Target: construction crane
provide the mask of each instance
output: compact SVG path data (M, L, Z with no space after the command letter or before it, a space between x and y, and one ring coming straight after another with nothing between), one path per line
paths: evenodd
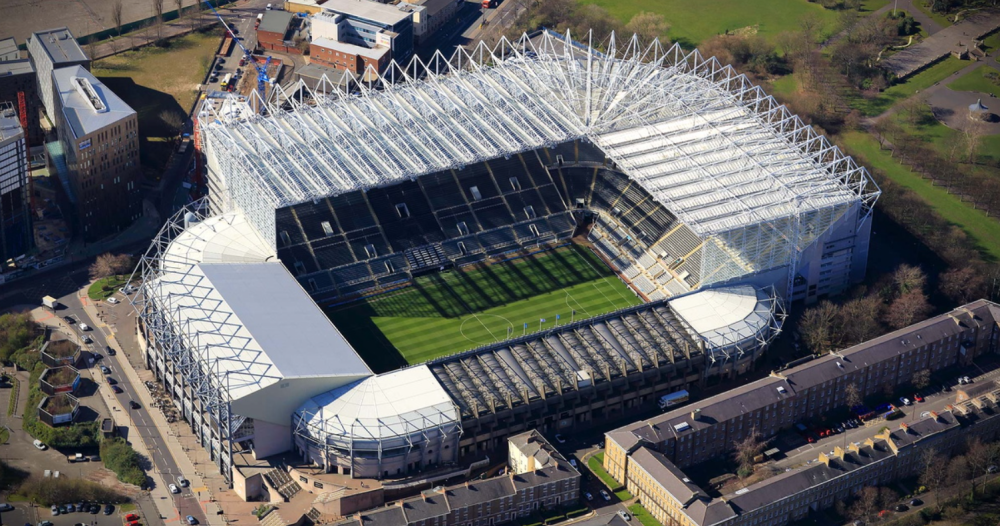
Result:
M267 56L263 66L259 65L254 58L253 53L244 46L242 42L235 34L219 12L215 8L209 0L202 0L204 3L218 19L229 35L236 43L242 51L248 63L254 67L257 73L257 80L258 84L257 88L261 101L261 105L266 98L265 86L269 81L267 70L270 64L271 57Z

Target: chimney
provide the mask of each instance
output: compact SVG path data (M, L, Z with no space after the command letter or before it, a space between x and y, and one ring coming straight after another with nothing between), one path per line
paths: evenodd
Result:
M843 460L845 455L845 450L842 448L838 446L837 445L834 449L834 457L839 458L837 459Z
M690 416L693 421L697 421L700 415L701 411L701 409L693 409L695 410L691 411Z
M820 453L818 460L819 462L825 464L823 465L829 466L831 458L825 453Z
M907 434L909 433L909 425L904 422L901 422L899 428L902 431Z

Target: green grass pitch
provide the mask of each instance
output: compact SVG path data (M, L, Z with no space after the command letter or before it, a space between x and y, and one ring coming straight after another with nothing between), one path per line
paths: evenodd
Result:
M379 371L394 369L403 365L419 363L479 346L568 323L573 319L586 318L641 303L640 299L589 249L576 245L570 245L556 250L538 253L512 261L464 270L449 270L419 277L408 287L327 311L332 321L373 369Z

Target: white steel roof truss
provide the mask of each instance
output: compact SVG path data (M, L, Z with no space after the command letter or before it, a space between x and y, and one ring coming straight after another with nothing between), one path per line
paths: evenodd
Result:
M466 124L466 130L475 135L475 144L483 145L480 156L477 161L484 160L512 147L513 139L507 130L501 128L497 122L488 118L492 117L478 100L473 100L472 104L457 95L451 83L445 84L435 77L431 77L431 82L426 83L427 90L420 90L421 95L430 100L446 101L452 108L448 115L457 122Z
M342 157L330 148L330 139L317 133L317 127L310 125L311 119L307 122L306 117L307 111L304 107L303 111L295 110L289 114L289 119L295 121L303 131L306 140L319 163L327 169L318 171L318 175L324 178L332 188L339 193L353 188L355 181L347 177L347 168Z
M510 99L510 94L501 91L497 85L485 82L483 75L462 75L454 85L463 95L476 99L480 107L487 108L486 101L492 101L499 106L488 110L499 123L503 123L508 131L517 135L519 139L513 149L503 152L508 154L524 150L528 145L540 145L545 143L545 135L534 127L526 117L526 113L523 106L515 106ZM489 92L492 97L488 96L483 91Z
M552 131L550 125L539 122L541 126L548 128L550 139L554 140L578 132L577 127L562 115L568 110L565 108L559 109L552 107L549 101L559 99L546 97L538 97L539 93L534 91L521 79L521 75L534 72L529 68L519 68L515 71L510 71L511 67L505 69L495 68L498 73L502 71L503 75L495 75L488 71L486 77L499 87L501 84L508 93L515 89L519 94L519 99L533 110L526 114L537 119L540 115L544 115L560 129L556 132ZM543 83L539 86L547 92L549 88ZM506 83L501 83L499 77Z
M313 179L313 174L319 172L313 164L314 154L306 151L290 136L289 131L278 126L276 119L261 119L259 123L262 130L271 136L273 140L281 146L280 155L287 159L287 164L294 168L288 171L288 177L279 178L288 188L293 181L297 186L294 191L296 200L304 200L309 195L322 191L325 185L319 184ZM303 163L310 163L305 167Z
M455 126L446 120L446 117L461 113L461 109L454 101L447 97L433 98L425 88L439 89L436 85L432 88L429 83L420 84L420 89L414 88L407 90L403 94L415 111L422 112L429 119L428 126L436 132L453 138L455 142L460 143L468 153L465 157L458 160L468 163L484 159L488 156L489 152L486 145L491 143L479 139L481 134L476 122L469 120L468 126L462 127Z
M260 170L269 172L272 176L266 179L266 183L271 187L272 195L276 196L276 200L280 201L282 196L290 192L298 194L301 190L288 184L284 176L287 172L284 161L275 153L275 149L267 140L262 137L255 127L247 123L243 123L239 126L232 129L256 150L257 154L263 156L265 162L261 163Z
M409 136L409 146L423 149L422 156L428 164L438 167L449 167L455 165L457 160L465 159L468 155L464 152L459 151L453 143L444 139L438 131L427 122L417 119L412 107L403 97L401 93L394 93L390 96L371 101L377 105L380 112L384 112L387 118L395 119L398 124Z

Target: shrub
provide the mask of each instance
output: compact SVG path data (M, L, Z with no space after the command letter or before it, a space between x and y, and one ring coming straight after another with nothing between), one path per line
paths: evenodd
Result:
M146 479L146 475L141 466L140 458L137 452L121 438L105 439L101 444L100 453L106 467L116 473L120 481L142 487Z
M51 478L45 479L33 478L21 485L17 492L43 506L79 501L102 502L117 504L128 502L128 497L100 484L85 479L60 477L55 479Z
M29 393L22 421L22 428L34 438L54 447L85 447L94 446L99 443L99 426L98 422L77 423L53 428L38 419L37 412L37 406L44 396L40 389L38 379L46 367L37 361L32 369L29 381Z

